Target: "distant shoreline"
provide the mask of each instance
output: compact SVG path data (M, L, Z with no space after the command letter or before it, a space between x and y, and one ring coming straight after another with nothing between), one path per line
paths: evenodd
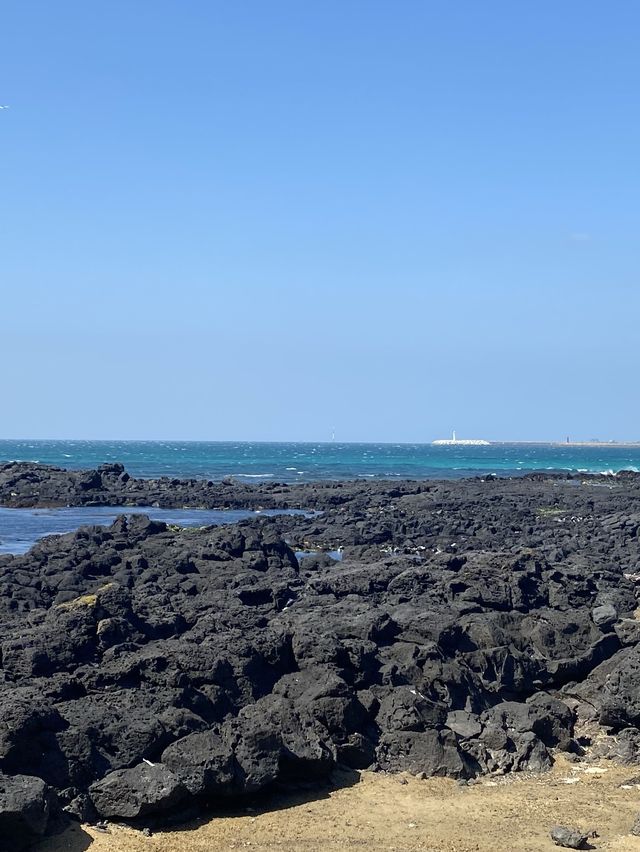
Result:
M617 441L541 441L491 441L490 444L495 445L505 444L506 445L511 445L565 447L590 447L601 448L605 447L614 448L640 448L640 441L633 442Z
M557 448L564 447L615 448L640 448L640 441L520 441L507 441L489 440L485 442L463 439L457 439L454 441L447 439L441 439L431 442L431 446L499 446L520 446L553 447Z
M113 446L130 445L176 445L187 446L191 445L222 446L271 446L275 447L291 445L308 446L393 446L409 447L416 446L424 447L437 445L436 441L449 440L448 446L453 444L449 439L444 439L413 441L372 441L342 441L338 440L332 441L235 440L175 439L115 439L55 438L50 439L38 438L0 438L0 451L5 444L62 445L109 445ZM597 447L640 448L640 441L568 441L522 440L495 440L487 439L487 444L494 446L504 446ZM466 445L469 439L460 438L455 441L456 445Z

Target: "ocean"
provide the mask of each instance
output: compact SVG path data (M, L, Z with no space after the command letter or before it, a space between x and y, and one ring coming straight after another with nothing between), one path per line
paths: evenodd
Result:
M0 554L5 553L17 554L24 553L39 539L48 535L58 535L74 531L83 525L110 525L119 515L143 514L168 524L177 524L183 527L195 527L233 523L260 515L297 514L309 514L296 510L259 510L162 509L155 507L70 507L42 509L17 509L0 507Z
M623 469L640 470L640 448L621 445L589 446L496 443L488 446L433 446L429 444L186 442L158 441L66 441L0 440L0 461L18 460L33 461L69 468L90 468L106 462L122 462L130 474L137 477L191 477L218 480L230 475L247 481L307 482L311 481L366 478L454 479L492 473L500 475L516 475L535 470L613 473Z

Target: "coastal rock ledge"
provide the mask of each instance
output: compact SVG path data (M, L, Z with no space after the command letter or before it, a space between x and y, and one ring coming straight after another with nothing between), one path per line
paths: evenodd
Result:
M50 817L144 821L289 784L326 780L337 765L468 779L484 773L549 769L557 749L585 761L593 740L595 753L632 763L640 761L640 624L636 618L640 555L640 477L531 477L450 482L335 483L246 487L216 484L200 486L226 498L215 504L311 508L315 516L262 516L230 526L189 529L171 527L142 515L120 516L110 527L84 527L73 533L43 539L23 556L0 555L0 834L16 850L27 848L46 832ZM0 465L0 500L6 505L39 505L64 500L58 486L72 477L96 501L107 487L109 503L121 503L137 489L141 500L158 490L157 483L132 487L120 466L74 474L34 465ZM320 552L299 560L299 551L330 551L341 548L342 562ZM187 496L190 486L178 482L174 493Z

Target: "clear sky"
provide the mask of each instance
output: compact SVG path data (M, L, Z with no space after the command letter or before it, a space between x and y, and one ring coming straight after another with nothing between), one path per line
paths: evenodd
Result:
M1 398L0 437L328 440L335 426L337 440L429 441L456 428L459 436L495 439L640 438L639 350L640 152L640 4L635 2L474 0L104 0L4 0L0 14L0 106L0 181L0 329Z

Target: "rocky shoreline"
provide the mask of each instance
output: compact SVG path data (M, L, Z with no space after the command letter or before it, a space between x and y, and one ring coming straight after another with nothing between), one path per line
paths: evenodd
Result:
M320 782L338 765L469 779L485 773L548 769L559 749L578 762L594 754L640 763L640 622L635 617L640 566L640 476L592 477L546 476L442 482L337 482L301 485L218 483L193 480L134 480L118 464L80 473L17 462L0 466L0 505L13 507L101 505L224 508L305 508L319 515L259 517L232 526L186 530L137 516L41 541L23 556L0 556L0 832L14 850L26 848L64 816L89 821L130 820L141 826L168 813L191 813L223 798L236 799L281 784ZM344 559L336 561L325 552L339 549ZM317 551L299 562L295 551Z

